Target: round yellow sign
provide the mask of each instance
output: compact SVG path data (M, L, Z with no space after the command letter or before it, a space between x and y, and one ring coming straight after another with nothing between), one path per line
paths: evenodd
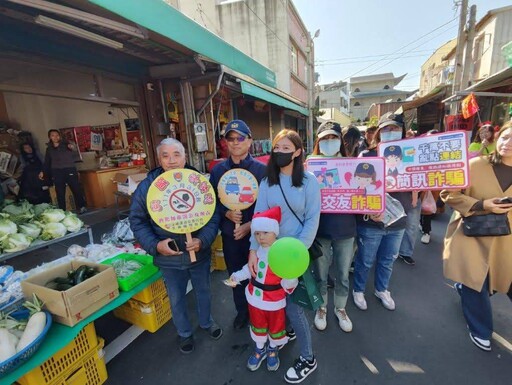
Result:
M204 176L197 172L186 169L177 169L165 172L158 176L151 185L148 191L146 204L149 213L154 222L162 228L170 232L179 234L190 233L203 227L211 218L215 211L216 201L212 186Z
M258 194L258 182L255 176L247 170L239 168L228 170L221 178L220 178L217 189L220 200L224 206L231 210L243 210L251 206L256 201Z

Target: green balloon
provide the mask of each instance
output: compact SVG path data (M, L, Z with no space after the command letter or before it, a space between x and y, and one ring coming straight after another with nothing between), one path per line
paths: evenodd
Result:
M284 279L291 279L300 277L306 270L309 264L309 254L304 244L300 241L294 238L289 237L285 237L277 240L269 249L268 258L270 268L276 275Z

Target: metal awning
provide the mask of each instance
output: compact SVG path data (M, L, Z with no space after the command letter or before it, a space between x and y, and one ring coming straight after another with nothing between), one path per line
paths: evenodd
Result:
M223 40L168 4L161 0L125 0L121 1L115 0L89 0L90 3L96 4L139 25L163 36L187 48L250 77L265 85L272 87L276 87L276 77L275 73Z
M469 87L464 91L487 91L494 88L506 86L512 84L512 67L504 69Z
M254 97L282 107L299 112L303 115L308 116L309 112L307 108L299 105L291 101L284 97L278 95L256 85L240 79L239 80L241 87L242 93L249 95Z
M435 87L431 92L424 96L403 104L402 107L404 111L414 109L431 102L439 100L445 96L446 92L448 86L443 84L443 85Z

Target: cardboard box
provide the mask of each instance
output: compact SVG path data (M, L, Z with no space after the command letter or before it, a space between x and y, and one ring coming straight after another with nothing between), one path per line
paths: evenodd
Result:
M118 296L119 294L117 278L113 268L111 266L98 264L84 261L73 260L73 261L61 264L28 278L20 283L25 297L31 298L34 293L45 303L45 306L52 315L55 321L69 326L73 326L95 312ZM66 277L68 271L77 269L81 265L91 266L97 269L100 273L65 291L58 291L45 287L45 284L57 277Z
M117 173L114 177L114 180L117 184L118 191L122 193L130 195L134 192L138 185L142 180L146 178L147 174L146 172L142 173L137 171L141 170L133 170L138 173L129 174L125 172L121 173Z

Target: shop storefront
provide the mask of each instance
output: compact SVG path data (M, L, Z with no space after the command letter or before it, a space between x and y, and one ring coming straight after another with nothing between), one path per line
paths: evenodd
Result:
M200 26L160 0L146 0L143 8L138 1L97 0L86 2L71 0L58 4L42 0L7 0L0 13L0 119L6 126L27 132L40 153L44 154L48 129L58 129L67 140L76 144L88 202L91 207L104 207L113 203L112 176L105 171L120 171L124 168L145 167L149 169L157 165L155 147L165 137L176 137L184 144L191 164L204 172L209 161L217 157L216 143L224 123L234 118L246 119L253 129L255 142L254 154L268 153L271 136L283 127L299 129L308 112L304 106L289 96L275 89L275 74Z

